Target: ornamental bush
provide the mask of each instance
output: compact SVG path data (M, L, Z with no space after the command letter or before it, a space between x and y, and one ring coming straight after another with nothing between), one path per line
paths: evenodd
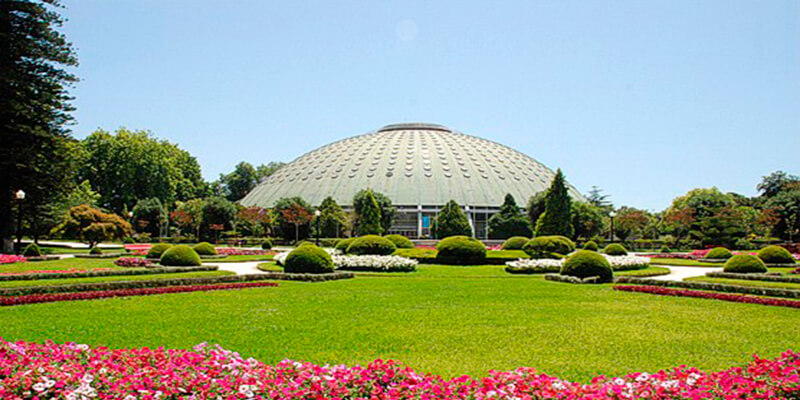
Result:
M403 248L414 248L413 242L404 236L396 234L392 234L384 236L384 237L393 243L398 249Z
M782 247L774 245L770 245L758 251L757 255L764 263L773 264L792 264L796 262L790 252L786 249Z
M755 256L749 255L736 255L727 260L723 268L723 272L736 273L766 273L767 269L766 266L762 260Z
M198 255L205 256L211 256L218 255L216 248L208 242L202 242L192 247Z
M271 239L269 238L267 238L262 242L261 247L264 250L269 250L272 248L273 244Z
M165 243L159 243L152 246L148 252L145 258L160 259L164 252L169 249L172 245Z
M89 254L94 255L102 255L103 253L102 249L98 246L95 246L90 249Z
M24 257L40 257L42 256L42 252L39 246L35 243L31 243L24 249L23 254Z
M586 242L583 247L584 250L595 251L596 253L599 249L599 248L596 242L589 240L591 241Z
M362 255L391 255L397 248L393 242L384 237L376 235L367 235L356 238L351 242L346 251L347 254Z
M662 247L660 249L660 253L671 253L672 250L666 245L662 245Z
M162 255L159 263L164 266L174 266L178 267L189 266L200 266L202 263L199 254L192 248L186 245L178 245L168 248Z
M288 273L330 273L334 271L334 266L331 255L323 249L312 244L298 247L291 251L283 262L284 266L284 271Z
M569 256L563 264L561 268L560 274L575 277L582 279L593 277L597 277L597 283L611 282L613 279L613 274L611 266L607 259L599 253L587 250L581 250Z
M606 254L615 256L626 255L627 255L627 251L623 245L619 244L614 243L607 245L603 251Z
M347 249L351 243L356 239L354 238L347 238L341 240L336 243L335 248L337 250L341 251L342 253L346 253Z
M513 236L504 241L502 248L504 250L521 250L524 246L530 239L526 237L520 236Z
M476 265L485 263L486 255L486 248L484 244L478 240L474 238L466 236L451 236L440 241L437 246L437 262L450 265Z
M560 256L566 255L574 251L576 247L574 242L563 236L540 236L532 239L523 246L523 250L532 257L537 258L560 258Z
M733 256L732 252L726 248L722 247L715 247L706 254L705 259L728 259Z

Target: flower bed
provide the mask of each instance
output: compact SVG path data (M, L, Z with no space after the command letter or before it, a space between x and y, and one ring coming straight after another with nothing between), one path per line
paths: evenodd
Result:
M335 255L332 257L335 269L362 271L400 272L408 272L415 271L418 262L414 260L402 257L396 256L362 255L358 256L354 255Z
M529 274L559 272L565 259L520 259L506 263L506 272L520 274ZM618 271L635 270L648 268L650 264L650 258L629 255L623 256L611 256L603 255L609 262L613 270Z
M655 253L653 254L645 254L641 255L642 257L653 258L676 259L680 259L695 260L700 258L690 254L674 253Z
M710 272L705 275L711 277L732 279L761 281L795 283L800 283L800 277L755 273L737 273L715 272Z
M782 297L791 298L800 298L800 290L763 287L748 286L696 281L682 281L660 280L643 278L639 278L631 276L620 276L615 278L615 283L624 283L668 287L675 287L722 292L746 294L762 296Z
M74 269L66 270L44 271L30 271L23 273L18 273L0 274L0 281L32 280L49 279L66 279L91 277L112 276L144 275L168 273L202 272L205 271L215 271L219 268L215 266L202 266L198 267L183 267L179 268L163 267L158 267L146 269L139 269L121 270L117 269L101 268L89 270L78 270Z
M88 300L104 298L138 296L201 291L230 290L257 287L277 286L277 283L269 282L247 282L243 283L238 283L207 285L198 285L176 286L141 288L65 293L56 293L34 294L29 295L0 297L0 306L8 306L37 303L82 300Z
M223 256L246 255L273 255L277 252L270 250L247 249L227 247L218 247L216 248L218 255Z
M22 272L10 272L0 273L0 276L5 277L9 276L12 277L33 275L56 274L72 274L80 272L85 272L85 270L73 269L66 270L34 270ZM108 271L113 270L110 268L100 268L92 271ZM0 278L0 280L5 280L7 279Z
M120 258L114 261L114 264L121 267L149 267L153 265L152 261L148 259L139 257L127 257L123 258Z
M668 288L656 286L648 286L632 285L630 286L615 286L613 290L646 293L668 296L689 297L721 300L725 301L788 307L795 308L800 308L800 301L796 300L779 299L758 297L739 294L723 293L694 290ZM800 394L800 387L798 387L798 394Z
M22 256L0 254L0 265L3 264L10 264L20 262L25 262L26 258Z
M508 372L493 371L484 377L459 376L449 379L417 372L397 362L377 360L365 366L319 365L286 360L272 366L251 358L245 360L237 353L201 343L191 350L154 348L113 349L70 343L65 344L0 341L0 397L7 399L37 398L162 399L373 399L378 400L403 399L603 399L638 398L663 399L744 399L797 398L800 369L800 354L790 350L773 359L765 359L755 356L746 366L713 372L682 366L654 373L640 372L617 378L598 376L586 384L569 381L539 373L534 368L520 368Z

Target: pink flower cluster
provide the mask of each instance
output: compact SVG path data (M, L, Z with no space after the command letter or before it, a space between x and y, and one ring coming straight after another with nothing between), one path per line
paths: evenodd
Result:
M278 254L274 251L270 250L246 249L227 247L217 247L216 249L219 255L233 256L234 255L271 255Z
M798 268L794 270L789 272L791 274L800 274L800 268Z
M0 254L0 264L10 264L20 262L25 262L26 258L22 256L12 255Z
M734 302L788 307L795 308L800 308L800 301L783 299L759 297L747 295L682 289L667 288L658 286L640 285L626 285L622 286L614 286L614 290L655 294L658 295L712 299Z
M643 257L654 258L677 259L687 259L692 260L700 258L690 254L674 253L658 253L656 254L646 254L642 255Z
M201 291L228 290L261 287L278 286L278 283L268 282L246 282L242 283L176 286L145 288L123 289L96 291L90 291L66 293L50 293L16 296L0 296L0 306L9 306L36 303L98 299L102 298L138 296Z
M135 257L124 257L116 260L114 262L115 265L123 267L147 267L152 265L151 261L145 258Z
M0 275L12 275L10 276L18 275L41 274L70 274L75 273L86 272L86 270L75 269L57 270L32 270L21 272L10 272L0 273ZM95 268L90 271L106 271L113 270L110 268Z
M597 377L587 384L577 383L538 373L530 367L507 372L492 371L485 378L464 376L448 379L419 373L396 362L377 360L366 366L323 366L286 360L274 365L268 365L251 358L243 359L239 354L202 343L191 350L152 348L113 349L76 344L7 342L0 339L0 399L42 399L46 398L149 399L387 399L612 399L635 398L660 399L755 399L796 398L800 393L800 354L789 350L773 360L756 357L747 365L717 372L707 372L683 366L651 374L644 372L617 378Z

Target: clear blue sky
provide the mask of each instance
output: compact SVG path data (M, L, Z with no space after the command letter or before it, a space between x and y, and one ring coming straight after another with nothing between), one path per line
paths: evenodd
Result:
M800 175L800 1L784 1L474 1L280 1L80 0L67 2L65 32L78 50L80 83L74 89L77 123L73 132L81 139L96 128L150 129L156 136L176 142L199 158L206 179L215 179L242 160L257 164L273 160L288 161L320 145L396 122L422 121L439 123L516 148L553 168L562 167L571 183L584 193L597 184L618 204L658 210L691 188L712 186L753 196L759 178L779 168Z

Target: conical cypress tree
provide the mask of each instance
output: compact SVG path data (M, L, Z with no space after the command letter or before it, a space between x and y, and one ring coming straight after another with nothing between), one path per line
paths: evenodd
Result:
M435 237L441 239L448 237L461 235L466 236L472 236L472 229L466 215L454 200L450 200L437 215L435 220L434 231Z
M366 235L371 234L378 235L382 234L383 230L381 223L381 215L380 208L372 190L368 189L365 194L358 218L358 235Z
M536 236L557 235L572 237L573 233L573 228L571 222L571 200L569 196L562 171L558 169L555 177L547 193L545 201L545 211L539 218L536 224Z
M503 204L498 212L488 219L488 226L489 230L488 234L490 239L506 239L513 236L519 236L530 237L532 233L531 225L527 218L518 207L514 198L511 194L507 194Z

